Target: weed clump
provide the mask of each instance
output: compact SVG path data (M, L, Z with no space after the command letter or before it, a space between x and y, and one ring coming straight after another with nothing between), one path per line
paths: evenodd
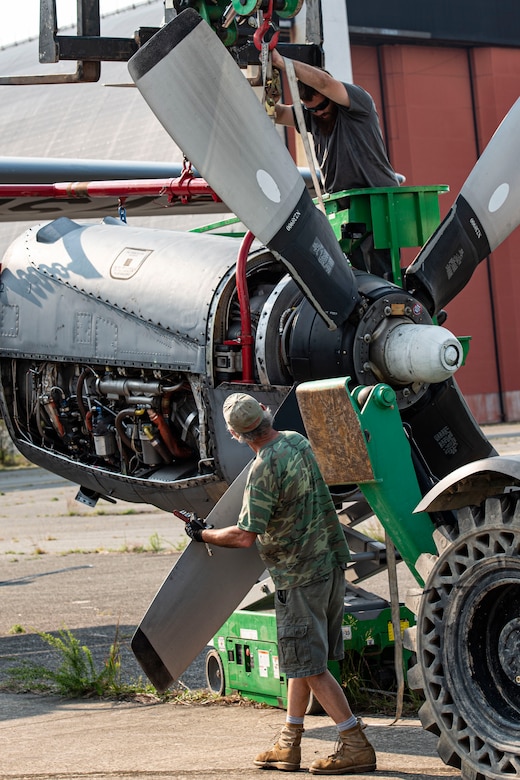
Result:
M129 682L123 679L121 664L121 654L122 644L118 626L115 636L105 659L96 666L91 650L76 637L73 632L65 628L54 633L36 632L38 636L51 648L56 651L59 660L54 669L44 665L27 662L8 670L6 681L0 685L0 690L21 693L36 693L46 695L59 695L69 698L94 698L128 700L149 704L169 701L181 704L206 704L220 702L221 697L207 689L191 690L181 681L177 681L177 687L160 694L151 683L143 681L142 676ZM26 633L22 626L16 626L12 633Z
M55 670L39 664L29 663L9 669L9 677L5 687L19 691L27 691L60 695L72 698L85 697L119 698L136 694L149 694L156 693L152 686L143 684L141 680L130 684L123 681L121 671L121 644L118 630L100 669L96 667L91 650L85 645L68 629L63 629L54 634L43 632L37 632L39 637L59 654L59 662Z

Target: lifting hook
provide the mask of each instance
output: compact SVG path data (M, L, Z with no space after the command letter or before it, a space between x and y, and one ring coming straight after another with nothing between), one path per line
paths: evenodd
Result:
M258 51L261 51L263 46L267 44L268 49L271 50L275 48L278 42L279 34L279 30L277 30L272 22L273 4L273 0L269 0L268 10L264 14L262 24L259 25L253 37L254 44ZM263 40L270 29L275 30L273 34L268 42Z

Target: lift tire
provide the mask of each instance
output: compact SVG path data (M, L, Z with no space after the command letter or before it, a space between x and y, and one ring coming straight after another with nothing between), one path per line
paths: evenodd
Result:
M208 689L213 693L220 696L224 695L225 689L225 677L223 665L219 653L214 649L210 649L206 655L205 668L206 681Z
M409 677L424 694L425 702L418 713L424 729L438 735L438 754L446 764L460 768L463 780L520 780L520 492L487 499L482 505L458 509L454 524L443 529L443 540L438 545L440 555L432 558L417 617L416 650L418 668Z

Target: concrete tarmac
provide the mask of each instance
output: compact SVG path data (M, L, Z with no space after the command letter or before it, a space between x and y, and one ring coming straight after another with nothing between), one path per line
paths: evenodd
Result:
M283 712L275 709L236 705L197 705L121 703L1 694L0 699L0 777L4 780L41 780L48 778L103 780L110 778L171 778L177 780L233 780L261 780L263 771L253 766L254 755L272 744L284 719ZM355 777L382 780L439 780L446 777L460 777L459 772L444 765L435 753L436 738L422 730L416 719L405 719L392 726L391 718L365 718L368 736L377 749L378 772ZM307 716L305 734L302 741L302 765L299 773L283 772L280 777L302 775L314 759L334 751L335 730L327 716Z
M12 487L3 492L0 474L0 592L0 681L7 665L37 657L35 631L55 631L63 627L86 632L90 640L97 635L102 646L112 641L117 623L131 631L174 562L182 536L182 526L172 525L172 517L151 507L117 505L105 512L76 510L73 499L77 489L69 483L29 489ZM247 703L158 703L148 696L128 703L0 692L0 780L43 780L47 778L102 780L109 778L164 778L209 780L235 778L260 780L262 770L253 767L254 755L272 744L284 720L284 711ZM423 731L417 718L406 718L392 724L392 717L363 717L378 757L378 771L365 777L381 780L439 780L446 777L460 777L460 772L444 765L436 754L437 737ZM327 715L307 716L300 772L281 775L303 774L315 758L333 752L336 731ZM486 431L501 455L520 453L519 426L489 426ZM201 686L201 664L185 682L189 687ZM22 627L29 634L12 634L14 626ZM148 550L142 555L131 551L141 548ZM159 555L149 547L163 547Z

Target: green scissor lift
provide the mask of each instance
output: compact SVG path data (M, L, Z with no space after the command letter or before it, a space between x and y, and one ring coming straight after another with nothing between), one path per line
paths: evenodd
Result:
M360 189L325 195L323 200L326 213L333 230L347 256L367 234L372 233L375 249L389 249L392 260L393 282L402 287L402 277L400 265L400 249L410 247L422 247L436 228L440 221L439 194L448 190L446 184L433 186Z
M357 485L419 585L424 584L418 563L422 555L435 554L432 521L427 513L413 514L421 495L393 389L387 385L349 388L350 379L346 377L306 382L298 386L296 393L305 428L328 485ZM375 249L390 249L394 283L401 287L400 249L406 247L421 247L440 223L438 194L448 190L446 186L351 190L323 197L325 210L334 231L347 256L368 233L372 233ZM222 694L241 693L244 697L281 707L286 707L286 680L279 670L272 582L258 585L260 597L232 615L216 634L206 660L206 675L209 689ZM347 582L343 633L345 654L357 654L380 672L385 669L395 644L390 602ZM399 609L401 631L415 623L414 614L401 603ZM367 539L366 552L352 554L354 558L363 556L385 561L378 548ZM331 663L329 669L340 679L340 664ZM410 653L403 651L403 666L406 671Z
M274 608L263 607L235 611L213 638L213 649L206 655L206 677L209 689L221 695L239 693L245 698L282 708L287 706L287 681L279 669L276 623ZM345 653L350 654L355 670L360 666L362 660L371 670L371 675L382 687L391 681L394 661L394 634L390 604L383 599L360 589L347 586L344 618L342 627ZM415 624L414 614L406 607L400 606L401 631ZM340 682L341 679L340 662L329 662L329 669ZM403 657L405 671L412 653L405 651ZM318 702L312 702L309 711L318 712Z

